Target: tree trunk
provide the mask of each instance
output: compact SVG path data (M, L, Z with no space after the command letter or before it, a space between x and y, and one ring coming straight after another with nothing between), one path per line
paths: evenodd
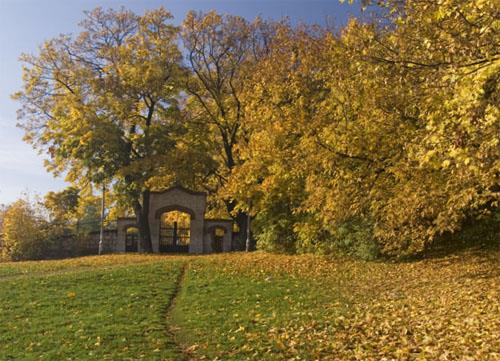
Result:
M142 199L142 204L137 202L134 208L135 213L139 230L141 250L146 253L150 253L153 251L152 247L150 227L149 226L149 212L150 190L144 190L141 195Z
M248 216L246 212L239 211L233 218L237 225L239 230L238 237L236 240L236 244L234 244L234 250L242 251L246 249L247 229L247 224ZM226 203L226 208L231 215L236 206L236 204L233 200ZM256 250L255 238L254 240L252 236L250 239L251 240L250 245L250 250Z
M247 215L246 240L246 249L244 249L248 252L252 250L253 250L251 236L251 229L250 231L251 223L251 218L249 212Z
M245 212L238 212L235 218L235 221L238 226L239 230L239 244L240 246L238 250L247 250L246 242L247 240L248 224L248 214ZM251 231L250 234L250 242L248 250L252 251L256 250L256 242Z
M103 252L104 234L104 227L105 207L105 194L106 188L104 183L103 181L102 188L101 208L100 225L100 233L98 249L98 253L100 256Z

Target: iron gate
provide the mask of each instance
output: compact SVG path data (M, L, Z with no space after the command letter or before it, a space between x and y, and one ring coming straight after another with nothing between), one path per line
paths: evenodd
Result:
M164 253L186 253L189 251L190 235L190 228L179 228L177 222L174 222L173 227L168 227L162 224L160 226L159 248L159 252Z
M126 252L137 252L138 250L138 233L134 232L135 233L127 232L125 237L125 248Z

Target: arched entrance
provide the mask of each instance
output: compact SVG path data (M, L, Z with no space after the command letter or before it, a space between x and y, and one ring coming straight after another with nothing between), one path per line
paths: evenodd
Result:
M137 227L131 226L126 228L125 233L125 251L128 252L138 252L139 230Z
M207 253L212 253L227 252L232 250L232 221L223 219L206 219L205 222L206 225L204 237L205 239L205 249Z
M224 227L220 226L214 226L211 231L211 244L212 252L218 253L223 252L223 245L224 237L226 233L226 229Z
M191 242L191 214L185 211L179 210L166 210L160 215L159 230L159 253L187 253L189 250L189 246Z
M189 236L189 240L188 253L204 253L204 244L203 240L204 224L204 215L206 207L206 194L202 192L193 192L185 189L179 186L177 186L162 192L152 192L151 195L149 211L149 221L154 252L161 252L171 247L165 247L165 243L171 242L166 235L167 231L163 231L164 235L160 237L160 231L164 228L173 228L173 224L169 227L162 227L160 217L165 213L172 211L179 211L190 215ZM173 249L177 252L182 252L187 247L181 248L177 247ZM182 233L187 231L181 231L176 234L181 237L180 241L182 242ZM162 239L162 250L160 250L160 238ZM176 246L184 246L186 245L178 242ZM177 228L183 228L178 223Z
M227 252L232 251L233 221L229 219L205 219L206 201L207 195L203 192L194 192L186 189L181 186L175 186L164 191L158 192L151 192L150 196L148 220L153 252L187 252L195 254L218 252ZM132 217L117 219L117 240L114 250L118 252L135 251L137 242L139 252L144 251L139 240L139 235L134 231L126 232L128 227L137 227L137 219ZM164 215L173 211L180 212L169 215Z

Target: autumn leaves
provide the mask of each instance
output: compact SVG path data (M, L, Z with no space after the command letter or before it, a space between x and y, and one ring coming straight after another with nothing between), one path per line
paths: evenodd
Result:
M210 191L210 211L215 215L233 215L240 229L245 229L246 212L254 216L253 233L262 248L286 251L344 251L364 257L414 255L439 240L443 233L458 232L466 221L494 215L498 208L499 145L498 140L498 40L495 5L482 1L445 0L438 3L416 1L384 1L387 10L366 22L352 20L336 33L320 27L294 26L286 22L248 21L237 16L190 12L179 29L171 24L171 15L163 8L139 16L128 11L105 11L97 9L87 15L81 35L75 39L66 36L49 41L37 56L23 56L26 64L23 90L16 95L24 109L20 118L29 141L49 155L49 169L56 173L67 172L68 179L81 188L107 180L121 212L134 212L139 220L142 240L148 240L147 212L148 192L179 182L191 188Z

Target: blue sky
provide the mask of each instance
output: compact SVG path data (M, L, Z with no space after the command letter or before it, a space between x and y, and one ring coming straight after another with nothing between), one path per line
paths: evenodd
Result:
M43 41L64 33L78 33L78 22L82 19L84 10L91 10L97 6L116 8L123 6L141 14L147 9L163 6L173 14L175 23L181 22L186 12L192 9L204 11L214 9L220 12L238 15L251 19L259 15L268 18L277 19L287 15L294 23L301 22L325 24L328 18L338 25L344 24L350 16L359 16L359 7L355 5L340 4L338 0L154 0L130 0L126 1L110 0L0 0L0 204L15 201L24 191L42 195L51 190L58 190L66 186L63 179L54 177L45 171L43 164L43 155L39 155L27 144L22 141L23 132L16 127L16 111L19 105L10 99L10 95L21 88L21 65L17 60L21 53L36 53L37 48Z

